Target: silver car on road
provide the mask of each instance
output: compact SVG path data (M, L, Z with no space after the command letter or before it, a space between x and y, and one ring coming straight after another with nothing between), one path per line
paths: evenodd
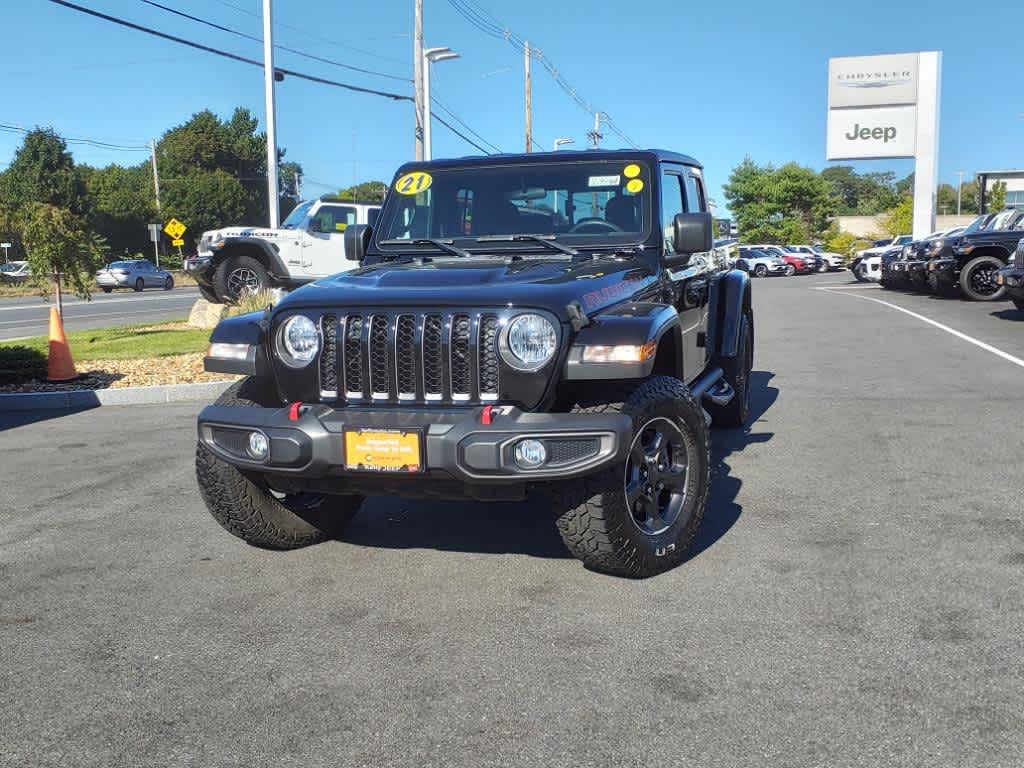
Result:
M96 279L98 285L105 293L109 293L115 288L130 288L140 292L146 288L161 288L165 290L171 290L174 286L174 280L172 275L169 271L160 269L146 259L113 262L97 272Z

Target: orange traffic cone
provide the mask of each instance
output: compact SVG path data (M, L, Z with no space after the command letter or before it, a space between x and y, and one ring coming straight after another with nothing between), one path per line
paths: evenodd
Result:
M61 317L57 307L53 306L50 312L49 335L49 351L47 380L53 382L69 381L78 377L71 354L64 330Z

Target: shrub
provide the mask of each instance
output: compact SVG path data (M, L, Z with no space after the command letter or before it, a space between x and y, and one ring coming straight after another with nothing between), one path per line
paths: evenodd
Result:
M276 292L269 290L265 290L254 294L252 293L247 293L237 300L235 304L231 305L227 311L227 316L231 317L254 312L262 312L270 305L276 303L277 299Z
M20 384L29 380L46 378L47 370L47 356L36 349L19 345L0 347L0 385L9 384Z

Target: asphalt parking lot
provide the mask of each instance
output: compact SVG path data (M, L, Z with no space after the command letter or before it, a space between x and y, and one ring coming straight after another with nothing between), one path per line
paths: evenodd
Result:
M90 302L65 296L63 319L67 331L122 325L131 325L181 319L187 316L191 307L200 295L195 287L182 287L171 291L149 290L138 292L119 290L110 294L98 293L92 294ZM0 300L0 340L48 334L49 304L39 297L20 297Z
M669 574L640 583L590 574L565 554L541 496L515 506L371 499L342 540L284 555L252 549L220 529L204 509L193 480L194 417L201 404L120 408L0 419L0 682L0 764L11 765L564 766L1018 766L1024 753L1024 532L1017 457L1022 447L1017 415L1024 367L911 315L866 299L889 301L1017 358L1024 358L1024 317L1009 304L985 305L898 294L851 282L845 274L756 281L755 417L748 430L716 433L712 506L691 559Z

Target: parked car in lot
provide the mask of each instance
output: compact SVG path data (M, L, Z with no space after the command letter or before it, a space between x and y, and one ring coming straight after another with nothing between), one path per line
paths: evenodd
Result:
M712 467L708 424L741 427L748 421L755 335L751 280L739 270L691 269L713 246L701 165L691 158L667 151L589 151L436 160L406 165L395 175L376 226L351 225L345 232L345 258L362 266L293 291L270 310L223 320L212 334L206 370L247 376L199 414L195 475L210 514L229 532L256 546L288 550L320 542L344 529L369 493L495 501L523 499L534 488L550 491L553 520L570 552L595 571L630 577L649 577L684 561L708 503ZM533 204L544 198L574 201L563 218Z
M902 247L913 242L913 235L903 235L892 238L876 240L871 248L860 250L848 266L858 281L880 281L881 275L881 256L892 249L898 247ZM861 265L866 259L870 259L876 257L870 264Z
M787 271L787 275L802 274L807 274L817 270L818 262L818 258L806 255L794 253L781 246L773 245L751 245L750 247L778 257L793 269Z
M956 227L951 229L933 232L924 238L904 246L897 256L888 258L883 257L881 268L881 283L883 288L907 288L914 287L912 280L912 274L917 274L922 288L926 288L926 263L932 243L945 237L950 237L962 231L964 227Z
M818 268L818 272L825 272L842 269L844 258L839 254L831 252L827 252L817 246L805 245L787 245L785 248L791 252L815 257L820 260Z
M1024 312L1024 238L1018 242L1017 247L1006 266L999 270L996 275L996 281L999 286L1004 287L1007 294L1017 309Z
M901 246L888 248L880 253L874 253L868 254L860 259L854 274L859 281L866 282L881 282L883 262L890 262L899 256L903 250Z
M739 257L735 263L735 268L757 277L778 276L786 276L795 270L778 256L748 247L739 247Z
M939 255L931 259L928 265L929 278L938 293L950 293L959 288L963 297L975 301L994 301L1004 298L1005 286L996 282L996 272L1005 267L1024 235L1024 210L1011 209L998 214L983 228L973 232L965 232L947 242Z
M31 270L27 261L11 261L0 265L0 280L7 284L17 284L25 282L31 275Z
M97 272L96 278L97 283L104 293L109 293L116 288L130 288L136 291L141 291L147 288L161 288L165 290L171 290L174 286L173 276L170 272L159 268L147 260L126 260L114 262Z

